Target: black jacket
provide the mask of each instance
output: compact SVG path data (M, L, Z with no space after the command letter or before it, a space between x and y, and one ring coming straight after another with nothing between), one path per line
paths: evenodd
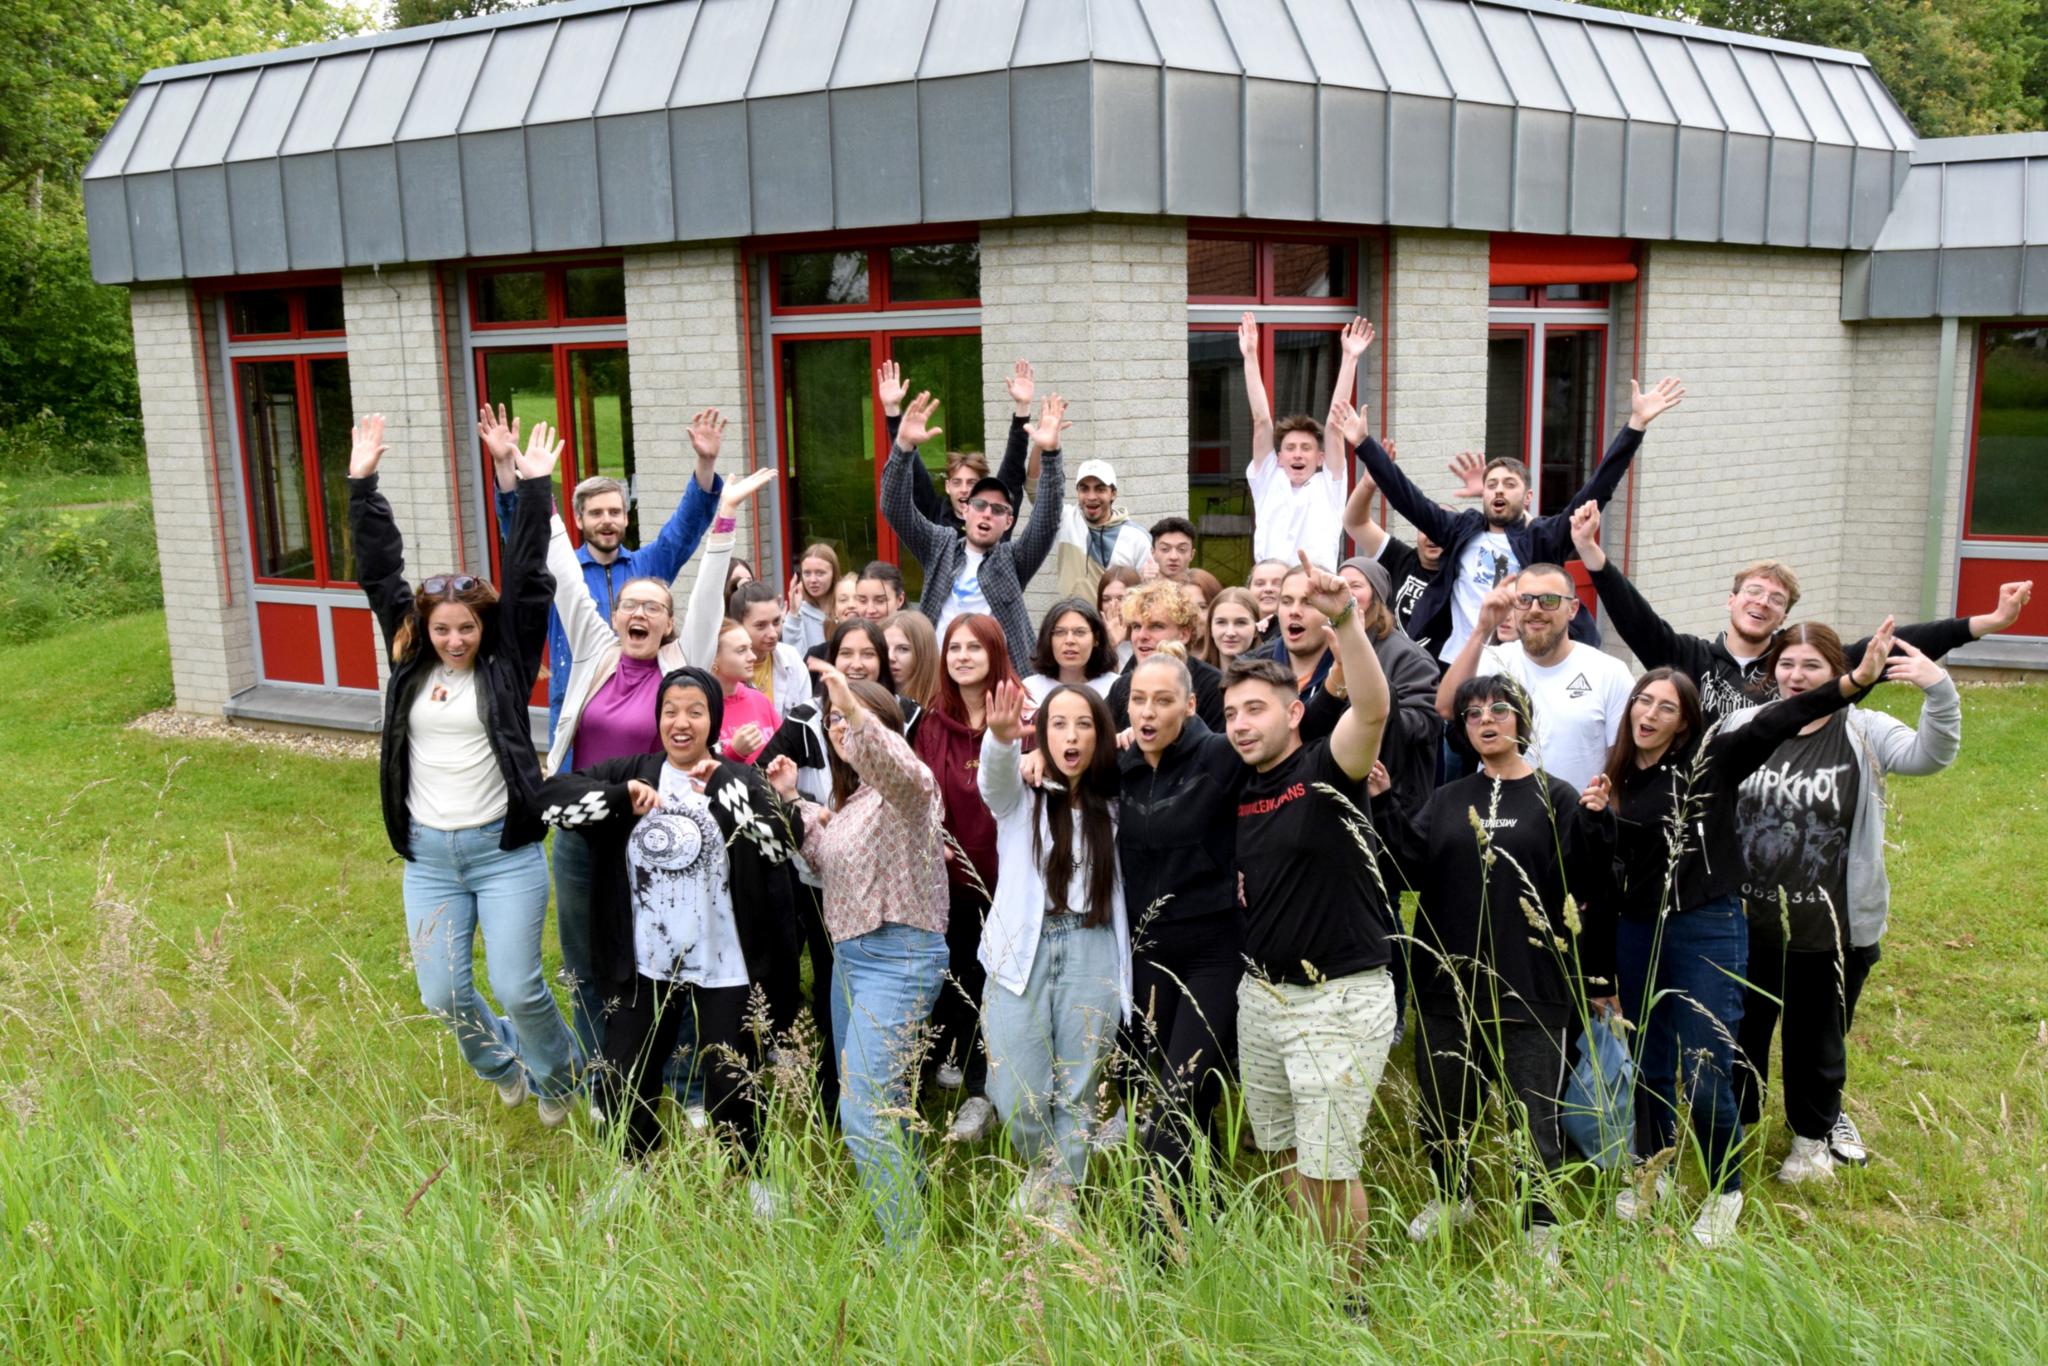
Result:
M529 706L546 641L555 582L546 567L551 505L551 479L523 479L516 490L521 509L504 546L499 604L479 610L482 634L475 664L478 702L488 738L509 794L500 849L511 850L541 839L545 831L538 815L539 761L532 740ZM358 580L379 623L388 653L398 631L415 616L413 591L405 575L402 537L375 475L349 480L348 516L358 563ZM410 859L408 715L420 687L429 676L438 656L426 638L425 622L416 622L413 654L393 663L385 697L380 764L380 792L388 839L398 855Z
M1809 723L1849 705L1835 681L1762 707L1748 724L1733 731L1716 730L1703 742L1697 735L1671 747L1655 765L1624 772L1610 801L1618 819L1614 872L1619 916L1640 920L1656 918L1663 910L1678 914L1742 892L1746 868L1736 817L1739 784L1766 762L1779 745ZM1682 809L1683 829L1674 871L1670 833Z
M1426 635L1434 618L1450 604L1459 558L1470 540L1487 529L1484 513L1475 508L1447 512L1408 479L1377 440L1370 437L1358 451L1370 476L1386 496L1388 503L1443 549L1442 568L1413 605L1407 629L1414 636ZM1570 533L1571 514L1588 500L1606 506L1640 448L1643 433L1625 425L1612 441L1593 475L1561 510L1502 528L1519 564L1552 563L1562 565L1575 553ZM1570 638L1595 646L1600 644L1599 629L1591 613L1579 612L1570 620Z
M1416 888L1421 849L1418 820L1436 788L1436 764L1445 726L1434 705L1439 676L1435 663L1414 640L1398 629L1371 643L1388 685L1390 708L1377 755L1393 783L1389 791L1371 800L1370 814L1392 866L1383 868L1390 891L1398 887ZM1329 736L1350 703L1319 686L1307 700L1300 731L1304 744Z
M1698 688L1709 725L1764 700L1770 684L1763 676L1760 658L1741 664L1726 647L1725 632L1711 639L1677 632L1659 616L1625 575L1610 561L1590 577L1619 635L1645 669L1671 666L1689 675ZM1937 660L1973 639L1967 618L1956 617L1897 627L1895 636ZM1852 665L1861 658L1869 642L1867 637L1845 646L1845 655Z
M1134 744L1120 751L1117 843L1126 906L1134 941L1140 938L1139 927L1148 919L1171 921L1238 909L1235 851L1239 796L1250 770L1224 736L1209 729L1198 716L1187 719L1178 738L1162 753L1155 769Z
M1198 717L1213 731L1221 732L1224 727L1222 677L1221 671L1199 659L1189 658L1185 662L1194 686ZM1135 654L1111 686L1106 701L1118 732L1129 727L1130 680L1138 661ZM1134 904L1127 900L1127 906Z
M777 964L793 964L797 934L791 883L780 871L801 843L803 826L796 808L782 802L755 766L728 760L722 761L704 791L727 853L731 899L741 948L751 981L766 981ZM636 976L631 873L627 858L628 839L637 823L627 784L636 779L658 789L665 755L658 753L625 756L547 780L541 787L541 818L549 825L582 833L591 844L591 933L593 974L603 983L628 981Z

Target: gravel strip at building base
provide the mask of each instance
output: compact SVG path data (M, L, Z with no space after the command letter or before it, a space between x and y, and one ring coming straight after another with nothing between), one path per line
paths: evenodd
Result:
M237 725L215 718L194 716L166 708L143 715L128 726L164 739L204 739L290 751L319 757L343 759L375 759L380 751L378 737L352 738Z

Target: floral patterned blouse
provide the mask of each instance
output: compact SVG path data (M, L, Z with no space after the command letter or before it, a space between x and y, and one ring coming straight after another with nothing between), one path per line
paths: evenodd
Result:
M823 912L829 934L835 943L868 933L887 923L899 923L944 934L948 919L948 884L943 842L943 810L937 781L903 738L869 716L846 734L846 757L861 776L861 785L835 814L809 801L801 802L805 835L801 852L823 883Z

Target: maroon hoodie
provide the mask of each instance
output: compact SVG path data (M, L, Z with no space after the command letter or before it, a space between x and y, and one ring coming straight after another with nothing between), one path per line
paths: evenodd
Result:
M977 780L983 731L949 718L932 705L923 711L913 742L914 751L936 777L944 806L946 830L970 856L984 889L992 896L997 874L996 825L979 792ZM953 884L972 885L956 859L948 864Z

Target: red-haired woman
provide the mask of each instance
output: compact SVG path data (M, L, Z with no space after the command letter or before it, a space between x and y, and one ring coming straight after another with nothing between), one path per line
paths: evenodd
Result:
M351 431L348 518L358 558L358 578L387 643L391 665L384 706L380 791L388 839L406 864L402 886L416 977L424 1006L447 1020L469 1065L512 1107L537 1093L542 1122L554 1126L566 1119L578 1064L574 1043L542 973L541 937L549 899L538 799L540 764L533 745L527 704L540 668L554 583L546 567L552 472L563 446L545 424L536 422L525 450L515 458L520 510L505 548L503 596L487 581L460 574L435 574L413 588L405 578L402 536L377 481L385 419L373 413ZM473 982L473 943L483 933L488 976L503 1017L484 1003Z
M977 785L988 698L998 682L1018 683L1001 626L987 614L962 614L947 624L936 692L916 732L912 746L938 782L945 811L949 876L948 977L933 1011L937 1084L948 1091L965 1087L967 1093L954 1118L951 1135L959 1142L983 1138L993 1122L995 1112L984 1094L988 1066L975 1028L986 977L978 958L982 927L997 873L995 824Z

